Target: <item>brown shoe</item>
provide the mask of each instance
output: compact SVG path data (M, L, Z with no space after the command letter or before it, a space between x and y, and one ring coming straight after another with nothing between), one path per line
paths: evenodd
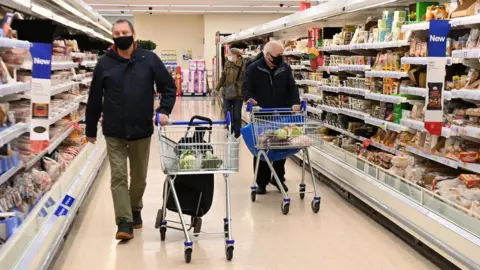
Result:
M128 222L124 220L121 220L118 225L118 229L116 235L116 239L119 240L129 240L134 238L133 230L133 226L132 222Z

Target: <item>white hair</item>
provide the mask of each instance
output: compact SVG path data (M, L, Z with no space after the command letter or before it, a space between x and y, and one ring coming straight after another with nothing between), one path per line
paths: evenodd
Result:
M269 53L272 54L275 48L281 48L283 51L284 47L280 42L276 41L269 41L265 46L263 52L265 56Z

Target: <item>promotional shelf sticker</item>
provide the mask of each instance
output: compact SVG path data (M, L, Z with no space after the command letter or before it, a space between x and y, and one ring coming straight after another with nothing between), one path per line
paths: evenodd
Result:
M58 205L58 207L54 214L57 216L66 216L68 212L68 211L69 210L64 207L60 205L59 207Z
M69 195L65 195L65 196L62 202L63 205L70 207L72 206L75 200L75 198L73 198L73 197Z
M52 58L52 44L48 43L32 43L32 46L30 50L32 57L32 71L31 94L31 123L30 127L31 149L32 153L39 153L46 149L49 145L49 127L50 105L51 74Z
M446 66L447 62L446 55L446 45L448 34L450 30L450 25L448 20L431 20L430 25L428 39L428 50L427 73L427 84L426 107L424 128L430 133L434 135L442 135L443 110L443 93L445 86Z

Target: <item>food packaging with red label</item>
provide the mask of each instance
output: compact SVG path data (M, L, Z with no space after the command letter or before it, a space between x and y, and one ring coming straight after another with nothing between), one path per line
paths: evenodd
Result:
M459 177L462 182L464 182L467 188L480 187L480 176L475 174L461 174Z

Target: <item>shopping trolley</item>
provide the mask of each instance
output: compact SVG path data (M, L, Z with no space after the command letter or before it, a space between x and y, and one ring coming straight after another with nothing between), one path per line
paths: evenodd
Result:
M309 169L312 179L314 197L311 203L311 208L314 213L319 213L321 198L319 194L310 160L308 148L313 145L320 142L320 134L321 124L307 120L306 102L302 102L300 111L293 111L292 108L271 108L265 109L258 107L253 107L251 103L248 104L247 110L251 115L251 133L244 129L243 136L248 148L257 158L255 166L255 173L254 182L251 188L251 198L252 202L256 202L256 195L257 187L255 181L257 177L260 160L264 160L268 165L277 184L283 196L281 207L282 212L285 216L289 213L290 199L273 167L272 162L278 160L287 158L301 151L303 152L302 173L302 177L299 192L300 199L304 200L306 191L305 176L305 164L309 163Z
M183 231L185 236L184 249L185 262L190 263L193 245L189 232L194 226L194 236L207 233L200 232L199 223L192 220L192 224L186 224L182 211L178 194L175 188L175 179L181 175L191 175L195 182L195 175L223 174L226 185L226 216L223 220L224 231L220 233L226 236L225 254L228 260L233 259L234 241L232 236L230 190L230 175L239 171L239 141L230 134L231 122L231 117L228 113L225 121L214 121L201 116L194 116L189 122L171 122L165 127L159 127L157 116L158 136L162 170L167 176L165 180L163 207L157 212L156 227L160 230L161 240L164 241L167 228ZM180 222L166 219L167 202L171 192L179 217ZM184 138L196 138L197 127L203 127L202 136L207 133L207 141ZM168 226L169 222L182 226Z

